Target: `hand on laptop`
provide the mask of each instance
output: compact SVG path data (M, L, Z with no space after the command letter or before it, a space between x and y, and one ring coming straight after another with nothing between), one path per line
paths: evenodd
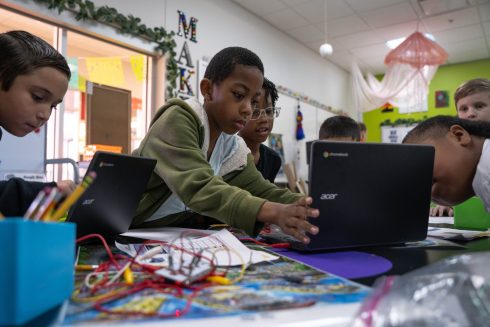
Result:
M283 232L296 238L306 244L311 240L304 234L309 233L314 235L319 232L319 228L307 222L307 217L319 217L319 210L308 207L312 202L312 197L304 197L291 204L283 204L271 202L265 202L258 215L257 219L262 222L269 222L279 226Z
M72 193L76 187L75 183L73 181L69 180L62 180L64 181L57 182L57 186L60 191L65 195L68 195Z
M434 217L443 216L453 216L453 208L439 205L435 205L437 206L430 208L430 216Z

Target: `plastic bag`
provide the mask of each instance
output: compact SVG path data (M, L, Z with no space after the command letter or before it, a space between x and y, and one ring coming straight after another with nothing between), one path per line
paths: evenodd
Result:
M437 327L490 326L490 252L481 252L452 257L401 276L390 276L381 278L377 281L371 294L364 302L353 322L352 327L425 326Z

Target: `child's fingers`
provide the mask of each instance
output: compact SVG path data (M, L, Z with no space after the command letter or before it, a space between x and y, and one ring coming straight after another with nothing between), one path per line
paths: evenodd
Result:
M313 201L311 197L303 197L301 198L294 203L298 205L301 206L310 206Z
M301 232L302 233L307 232L314 235L318 233L319 231L318 227L311 224L308 221L300 219L299 219L292 218L287 221L286 225L288 228L292 228L297 230Z
M293 215L300 219L306 220L307 217L313 217L315 218L319 216L319 210L317 209L307 207L298 205L295 205L293 213Z
M284 227L283 230L285 233L290 235L302 242L306 244L308 244L310 241L309 237L304 234L304 232L299 231L299 230L292 227Z

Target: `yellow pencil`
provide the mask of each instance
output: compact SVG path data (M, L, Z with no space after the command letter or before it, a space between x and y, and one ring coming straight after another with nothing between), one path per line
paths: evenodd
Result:
M85 177L81 184L77 186L77 188L69 195L65 201L63 201L59 207L49 219L56 221L60 219L65 213L80 197L89 185L92 183L96 176L96 172L89 172Z

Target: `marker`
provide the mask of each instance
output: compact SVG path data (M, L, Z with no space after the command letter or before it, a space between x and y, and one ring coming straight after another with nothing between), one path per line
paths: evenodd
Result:
M85 177L82 182L66 199L59 207L50 218L50 220L58 221L65 213L81 196L88 186L92 183L96 176L96 172L89 172Z

